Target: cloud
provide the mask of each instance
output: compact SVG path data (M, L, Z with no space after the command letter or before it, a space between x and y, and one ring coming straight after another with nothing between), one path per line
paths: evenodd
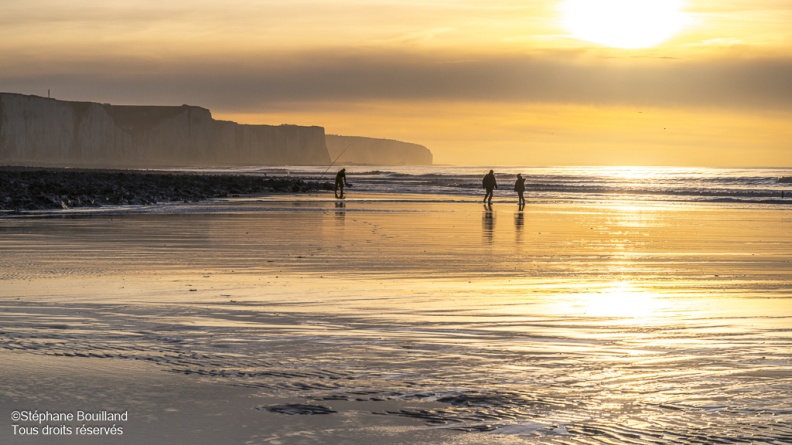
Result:
M730 38L717 38L713 39L709 39L699 42L692 43L685 46L694 47L716 47L731 46L742 45L746 43L740 39Z
M266 54L173 59L147 57L33 61L25 65L28 70L4 69L0 77L0 90L26 93L51 89L64 98L119 103L188 103L215 108L251 111L311 102L420 101L531 103L554 103L686 107L684 106L791 110L792 103L792 58L747 58L695 60L677 59L603 59L572 52L530 56L444 55L350 52L306 52L298 54Z

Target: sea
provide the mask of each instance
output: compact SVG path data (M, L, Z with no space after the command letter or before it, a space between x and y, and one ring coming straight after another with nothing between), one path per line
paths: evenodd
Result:
M495 172L499 187L495 198L515 198L513 187L517 173L526 178L526 197L544 203L579 201L616 200L630 200L664 202L691 202L753 204L768 206L780 206L792 204L792 168L700 168L678 167L529 167L439 166L359 166L247 168L200 170L207 171L275 176L289 176L332 181L339 168L347 168L347 181L353 185L347 191L353 194L357 192L391 194L434 195L446 200L465 200L482 194L482 178L490 169Z

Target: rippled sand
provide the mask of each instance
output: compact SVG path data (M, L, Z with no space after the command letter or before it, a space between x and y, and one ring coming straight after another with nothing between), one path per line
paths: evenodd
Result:
M372 196L340 203L321 197L237 200L202 206L159 208L134 214L67 213L68 217L0 218L0 353L11 381L28 382L29 391L0 388L5 411L32 404L42 411L51 402L34 388L46 380L23 371L42 361L68 384L60 401L89 400L96 405L126 403L122 395L91 398L91 384L80 380L95 364L130 385L140 373L168 376L171 400L213 400L228 394L221 405L197 404L196 415L160 419L161 404L129 400L129 409L161 421L135 424L122 443L149 443L154 427L204 432L183 443L214 443L232 430L241 443L419 443L788 443L792 441L792 226L789 211L715 205L602 203L582 204L529 204L522 213L512 204L499 203L490 211L476 202L440 202L428 198ZM210 429L198 419L231 410L240 413ZM1 443L37 443L9 435L8 422L0 430ZM136 392L161 394L158 384L143 384Z

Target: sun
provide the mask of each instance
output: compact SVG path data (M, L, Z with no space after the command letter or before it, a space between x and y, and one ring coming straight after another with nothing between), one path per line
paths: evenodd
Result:
M683 0L565 0L561 6L562 24L575 38L611 47L630 49L653 47L667 40L681 30L688 21L688 17L682 12Z

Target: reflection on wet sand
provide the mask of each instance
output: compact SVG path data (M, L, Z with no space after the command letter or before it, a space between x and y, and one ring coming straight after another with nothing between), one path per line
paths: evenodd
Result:
M336 222L341 222L342 224L345 220L346 214L346 201L335 201L335 211L334 213Z
M608 206L532 205L529 219L514 213L514 225L495 225L496 211L468 203L354 202L354 213L325 201L307 202L298 207L267 201L241 204L213 215L136 215L63 219L0 219L0 305L0 348L25 354L121 360L143 360L184 376L250 388L259 395L293 397L312 405L393 404L367 411L361 423L410 419L432 431L491 432L474 436L467 443L498 443L501 434L517 434L524 443L789 443L792 439L789 352L792 347L792 221L785 212L698 206ZM334 419L352 419L352 409Z
M494 240L495 217L492 205L484 204L484 210L482 214L482 237L485 242L492 244Z
M521 209L514 213L515 235L515 240L518 246L522 244L523 237L524 219L524 213Z

